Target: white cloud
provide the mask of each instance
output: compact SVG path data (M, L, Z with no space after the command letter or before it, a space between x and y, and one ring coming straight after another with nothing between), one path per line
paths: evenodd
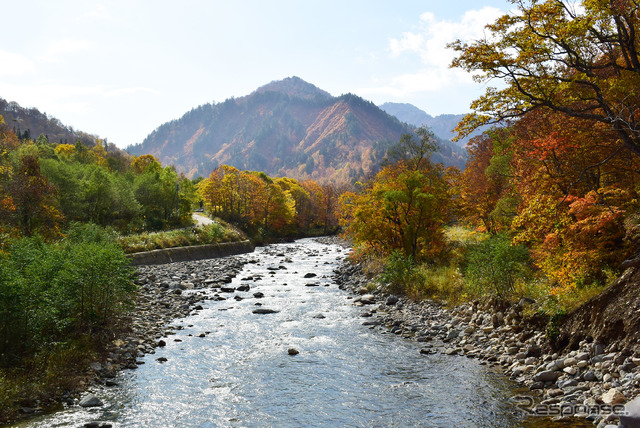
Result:
M83 51L89 48L89 42L85 40L82 40L67 38L52 42L47 49L45 53L41 58L43 61L55 63L63 61L61 57Z
M494 21L505 12L496 8L487 6L479 10L468 10L458 21L438 20L432 12L424 12L420 17L420 24L415 30L403 33L400 38L394 38L389 41L389 50L392 58L397 58L403 55L417 55L421 64L419 70L395 76L380 83L380 86L360 89L360 93L381 95L386 94L396 97L402 97L421 92L436 92L455 85L469 85L473 83L471 75L459 69L450 69L449 66L456 54L445 46L458 39L469 42L482 38L485 26Z
M83 19L102 19L111 18L111 15L107 8L104 4L95 4L90 6L91 8L83 15Z
M446 48L447 44L456 40L471 41L481 38L484 33L484 27L495 20L504 13L496 8L487 6L479 10L472 10L466 11L459 21L437 20L434 14L430 12L423 13L420 17L420 25L418 31L404 33L400 39L390 39L390 48L392 55L396 56L406 52L418 54L425 65L439 67L448 67L455 54L452 50Z
M460 85L473 84L472 76L462 70L456 70L437 68L425 68L413 73L409 73L398 75L386 81L377 81L375 86L360 88L357 92L363 96L378 95L387 95L399 99L406 98L415 93L428 92L437 92L454 85Z
M0 50L0 77L11 76L19 76L36 71L35 64L27 58L21 55Z

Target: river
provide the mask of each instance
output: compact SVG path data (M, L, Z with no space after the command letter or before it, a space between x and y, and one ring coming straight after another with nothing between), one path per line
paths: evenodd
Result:
M256 253L243 255L249 262L229 286L236 288L247 284L251 290L225 294L226 300L207 300L194 315L174 321L175 333L164 339L167 345L144 357L138 369L122 371L116 379L118 386L97 388L93 391L106 405L85 409L75 406L33 420L20 426L37 427L78 426L97 421L117 427L258 427L267 426L394 427L513 427L540 426L541 420L526 421L508 399L517 393L517 386L501 374L473 359L438 354L421 356L418 343L362 325L361 309L353 305L350 295L331 281L333 270L348 252L344 248L307 239L290 244L280 244L256 249ZM277 312L265 314L253 313L257 309L269 309ZM255 298L254 293L262 293L265 297ZM288 355L291 348L300 353Z

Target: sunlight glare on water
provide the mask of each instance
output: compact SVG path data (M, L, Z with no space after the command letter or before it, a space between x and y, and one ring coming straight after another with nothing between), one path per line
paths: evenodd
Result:
M242 256L251 261L229 286L251 285L250 292L236 292L243 300L206 301L202 310L187 318L175 320L171 325L184 327L167 339L167 346L142 359L146 362L136 370L123 371L117 379L119 387L97 389L95 393L106 403L104 407L88 409L73 407L32 421L24 426L79 426L92 421L105 421L116 427L321 426L341 426L508 427L527 426L507 399L514 394L514 386L503 376L470 359L440 355L420 356L418 343L362 326L361 310L350 303L349 294L339 289L331 278L334 269L348 252L343 248L306 239L290 244L280 244L257 249L255 253ZM271 314L252 314L257 307L277 310ZM288 348L298 349L299 355L288 356ZM254 292L264 292L264 299L252 298ZM304 279L306 273L316 273L316 278ZM164 364L155 360L159 357L168 358Z

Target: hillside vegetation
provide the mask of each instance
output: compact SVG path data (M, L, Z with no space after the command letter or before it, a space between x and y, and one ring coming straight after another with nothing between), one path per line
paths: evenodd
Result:
M75 130L71 127L65 125L57 119L39 111L37 108L27 108L21 107L17 102L8 102L0 97L0 114L9 128L16 134L18 138L25 141L36 138L42 134L49 141L61 144L74 144L77 140L88 146L93 146L98 137L81 131ZM113 144L107 144L106 140L103 142L108 150L119 151Z
M401 121L416 127L425 127L430 129L438 138L446 140L455 140L455 144L462 147L466 146L472 136L476 136L489 129L489 126L480 127L468 136L456 139L457 134L455 130L459 122L463 120L465 114L444 114L433 116L425 112L412 104L404 103L394 103L388 102L378 106L383 110L389 114L395 116Z
M508 125L472 138L468 145L469 159L463 172L443 169L429 155L434 148L426 132L418 139L402 140L404 156L384 168L358 192L342 195L342 223L358 247L354 257L365 262L373 273L381 273L381 285L393 292L404 292L416 298L434 297L457 301L489 296L514 301L526 296L536 302L535 310L550 316L550 338L558 334L559 319L605 289L623 271L622 262L637 255L640 248L640 204L638 196L640 173L640 58L637 53L639 18L639 7L631 2L585 2L583 11L576 15L565 1L517 2L519 13L505 16L488 27L489 37L471 44L453 43L458 56L452 65L480 74L482 81L504 77L505 89L488 88L486 94L473 103L476 112L466 117L458 128L464 135L493 122ZM583 326L596 320L587 309L578 316ZM624 289L628 302L636 301L634 289ZM607 308L610 296L589 307ZM598 333L604 341L612 337Z
M335 97L296 77L270 83L243 97L229 99L221 103L201 105L187 113L180 119L161 125L140 144L126 149L134 155L152 154L163 163L175 165L176 169L189 177L206 176L219 166L225 164L244 170L262 171L269 175L286 176L303 180L312 179L322 182L346 183L361 179L376 171L390 146L399 140L401 134L412 132L412 128L386 113L371 103L351 94ZM448 165L463 166L466 156L464 151L447 141L439 140L439 152L433 156Z

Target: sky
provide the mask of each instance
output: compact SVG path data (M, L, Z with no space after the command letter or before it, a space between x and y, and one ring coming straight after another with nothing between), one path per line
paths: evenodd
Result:
M0 0L3 22L0 40L0 97L27 107L34 107L76 129L105 138L122 148L140 142L157 127L202 104L222 102L228 98L243 96L272 81L297 76L336 96L350 92L378 104L386 102L410 103L432 115L468 112L471 101L483 93L487 87L473 81L470 75L462 70L448 68L455 53L444 46L455 39L471 41L482 36L484 26L513 8L507 0L403 1L377 0L234 0L185 0L180 2L159 0L70 1L64 0Z

